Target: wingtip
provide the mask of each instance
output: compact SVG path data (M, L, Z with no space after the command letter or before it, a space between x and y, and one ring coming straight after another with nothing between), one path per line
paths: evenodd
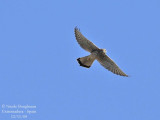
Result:
M76 25L75 30L81 31L80 30Z
M126 75L126 77L130 77L130 75Z
M120 76L129 77L129 75L125 74L124 74Z

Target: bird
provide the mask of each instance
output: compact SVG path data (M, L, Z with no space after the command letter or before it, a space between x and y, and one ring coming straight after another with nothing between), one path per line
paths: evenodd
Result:
M76 26L74 30L75 36L75 37L78 43L81 47L82 48L87 51L90 52L90 55L83 57L78 58L77 60L80 66L87 68L90 68L94 61L97 60L103 67L107 69L113 73L117 75L128 77L128 75L124 73L112 59L105 54L107 53L106 49L101 49L99 48L93 43L84 36L82 34L78 28Z

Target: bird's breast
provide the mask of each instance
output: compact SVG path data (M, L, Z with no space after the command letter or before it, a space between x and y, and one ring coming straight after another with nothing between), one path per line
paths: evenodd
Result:
M91 52L91 55L95 57L98 55L98 51L95 51Z

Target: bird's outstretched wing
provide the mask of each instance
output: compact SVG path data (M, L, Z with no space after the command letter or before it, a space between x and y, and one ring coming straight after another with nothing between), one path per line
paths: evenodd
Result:
M91 52L95 50L100 49L90 41L84 37L78 29L79 28L75 27L75 36L77 41L83 49L87 50L85 51Z
M128 77L128 75L123 72L114 62L114 61L109 58L106 54L98 54L98 57L96 58L101 65L107 69L115 74L122 76L124 76Z

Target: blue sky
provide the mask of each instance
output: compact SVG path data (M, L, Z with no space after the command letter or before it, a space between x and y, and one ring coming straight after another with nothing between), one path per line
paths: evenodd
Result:
M35 105L37 113L28 115L28 120L90 120L160 120L160 86L160 26L160 0L69 0L1 0L0 4L0 78L1 87L0 88L0 105ZM107 49L107 55L113 59L123 71L127 73L131 77L122 77L114 74L103 68L96 60L90 69L80 67L76 59L90 54L80 48L75 39L74 30L75 26L79 27L82 33L90 40L95 43L98 47ZM0 119L11 120L10 114L1 113Z

